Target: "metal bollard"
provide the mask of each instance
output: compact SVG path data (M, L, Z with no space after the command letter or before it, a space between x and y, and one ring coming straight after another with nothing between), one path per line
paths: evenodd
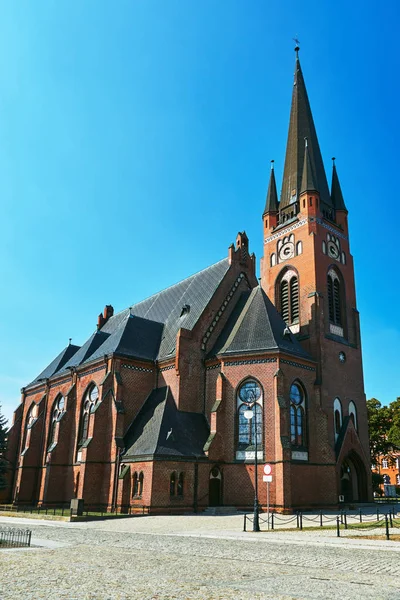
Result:
M304 529L303 528L303 516L301 511L300 516L300 530Z
M299 512L296 513L297 521L296 527L299 528Z
M272 512L271 517L271 529L274 530L274 512Z
M323 527L323 514L321 509L320 514L320 527Z
M392 513L390 511L389 514L390 527L393 527Z
M385 523L386 535L386 539L388 540L390 539L389 534L389 523L388 516L389 515L385 514Z
M360 523L362 523L362 513L361 508L359 511Z
M377 520L379 523L380 519L379 516L380 518L379 508L377 508Z
M344 516L344 521L345 529L349 528L347 526L347 515L345 511Z
M337 537L340 537L340 519L338 515L337 518Z
M246 515L245 513L244 518L243 531L246 532Z

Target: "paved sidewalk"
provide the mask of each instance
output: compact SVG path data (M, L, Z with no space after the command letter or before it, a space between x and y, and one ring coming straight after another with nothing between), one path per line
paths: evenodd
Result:
M26 519L0 519L11 526L28 527L33 530L33 541L45 546L29 550L0 551L0 600L143 600L254 600L275 598L280 600L349 599L400 600L400 543L383 541L337 538L332 530L255 533L242 531L241 515L217 517L192 515L188 516L162 516L115 519L81 523L39 522Z

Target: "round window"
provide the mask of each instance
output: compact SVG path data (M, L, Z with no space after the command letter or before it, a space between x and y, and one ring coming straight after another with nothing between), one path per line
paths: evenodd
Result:
M239 391L239 396L241 400L245 403L249 404L257 401L261 396L261 389L259 385L254 381L248 381L243 384Z

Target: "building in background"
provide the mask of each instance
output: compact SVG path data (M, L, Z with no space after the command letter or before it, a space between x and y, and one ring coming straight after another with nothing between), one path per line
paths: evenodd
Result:
M16 503L61 504L77 497L94 506L150 507L152 511L195 511L211 505L250 506L254 497L254 460L257 449L260 504L266 505L266 491L262 481L263 462L272 464L271 503L278 511L337 505L339 501L356 502L372 500L366 403L364 394L360 332L346 208L334 163L329 189L297 50L291 111L281 195L279 199L272 167L262 223L264 255L261 261L261 284L256 277L256 260L245 232L239 233L223 259L191 277L117 314L109 305L99 317L97 329L81 347L70 344L24 389L10 433L9 457L13 466L13 484L9 499ZM251 406L255 416L248 421L243 414Z

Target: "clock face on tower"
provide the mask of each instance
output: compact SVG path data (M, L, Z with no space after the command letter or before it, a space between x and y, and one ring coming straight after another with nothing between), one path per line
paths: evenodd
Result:
M279 251L279 259L282 261L293 257L294 255L294 243L290 241L289 241L285 243L284 244Z
M334 242L330 241L328 243L328 255L333 258L337 260L339 256L339 252L338 248Z

